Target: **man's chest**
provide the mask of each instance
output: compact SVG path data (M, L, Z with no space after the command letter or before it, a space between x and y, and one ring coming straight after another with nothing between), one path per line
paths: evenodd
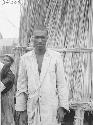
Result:
M41 55L36 57L38 66L38 70L40 74L42 66L44 55Z

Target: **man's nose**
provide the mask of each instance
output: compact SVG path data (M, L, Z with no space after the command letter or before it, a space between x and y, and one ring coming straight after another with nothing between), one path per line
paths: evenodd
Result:
M41 37L40 39L39 37L38 42L41 43L42 41Z

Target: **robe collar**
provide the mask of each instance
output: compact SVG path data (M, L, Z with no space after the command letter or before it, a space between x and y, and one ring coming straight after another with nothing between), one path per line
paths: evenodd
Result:
M37 79L39 79L40 83L43 82L48 70L50 64L51 56L48 49L46 49L46 51L44 55L44 57L42 63L41 72L39 76L38 67L35 51L33 49L32 52L32 56L31 54L32 58L32 63L31 61L32 65L32 69Z

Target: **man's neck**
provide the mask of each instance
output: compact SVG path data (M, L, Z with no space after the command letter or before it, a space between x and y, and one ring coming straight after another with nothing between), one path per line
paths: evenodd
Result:
M35 49L35 54L39 56L40 54L40 56L45 54L46 50L47 49Z

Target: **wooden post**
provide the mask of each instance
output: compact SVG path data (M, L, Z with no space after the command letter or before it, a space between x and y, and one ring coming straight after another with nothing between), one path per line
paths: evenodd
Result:
M75 125L83 125L84 117L84 111L80 108L78 107L75 111L74 124Z

